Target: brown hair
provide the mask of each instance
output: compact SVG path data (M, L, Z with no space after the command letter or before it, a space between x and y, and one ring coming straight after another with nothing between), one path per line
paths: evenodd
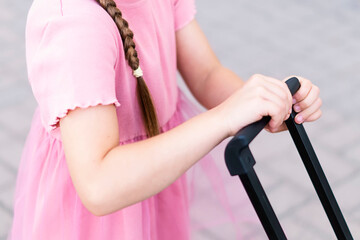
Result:
M135 44L133 38L134 34L130 29L126 20L122 16L121 11L117 8L116 3L112 0L96 0L107 12L112 18L116 24L121 36L126 59L130 67L134 72L139 66L139 59L137 55L137 51L135 49ZM142 76L139 77L136 77L137 81L137 89L138 101L141 109L146 130L148 137L152 137L160 133L156 112L150 93L146 84Z

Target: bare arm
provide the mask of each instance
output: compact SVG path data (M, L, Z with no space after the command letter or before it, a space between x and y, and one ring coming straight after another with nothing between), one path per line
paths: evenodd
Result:
M197 161L227 136L223 122L218 118L219 114L215 114L215 110L204 113L168 132L141 142L118 146L119 141L117 121L115 108L113 105L92 107L88 109L77 109L69 113L67 117L61 120L61 132L69 170L76 189L85 206L96 215L102 215L110 213L154 195L172 183Z
M222 67L214 55L198 27L195 21L177 33L178 62L180 71L196 98L205 106L212 109L193 118L173 129L160 135L140 142L119 146L118 125L115 107L111 105L92 107L85 109L75 109L60 121L61 134L68 166L75 187L84 205L93 213L97 215L105 215L145 199L158 193L172 183L204 155L225 138L234 134L243 127L266 116L272 116L269 126L273 129L277 129L288 116L291 105L291 96L285 84L271 78L259 75L255 75L244 84L234 73ZM197 46L189 52L190 38ZM309 96L308 90L303 92L301 96ZM307 97L300 101L306 105ZM315 94L311 99L317 99Z
M219 104L229 97L233 93L244 85L244 82L233 72L221 65L211 48L205 36L196 21L194 20L176 33L177 47L177 56L178 68L188 87L199 102L205 107L209 109ZM296 123L302 123L305 121L315 121L321 116L321 112L320 108L322 104L319 94L319 88L306 79L299 76L301 87L294 97L295 101L295 111L297 112ZM271 132L275 132L286 129L285 123L276 129L267 127Z
M76 109L71 111L60 121L61 135L68 167L76 190L85 206L95 215L105 215L145 199L161 191L173 182L214 147L225 138L236 133L239 129L267 115L272 116L270 126L277 128L287 117L291 102L291 96L284 83L261 76L254 76L251 80L220 105L189 120L177 127L167 132L146 140L130 144L118 146L119 140L116 110L113 105L92 107L85 109Z
M176 32L177 50L177 60L178 68L182 76L192 93L203 106L209 109L218 105L244 84L241 78L231 71L223 66L221 64L215 55L197 22L194 20L183 28Z

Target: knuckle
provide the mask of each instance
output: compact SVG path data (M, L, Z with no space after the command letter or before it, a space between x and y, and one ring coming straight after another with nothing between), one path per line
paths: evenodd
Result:
M317 96L319 96L320 92L320 88L318 86L314 85L313 84L313 88Z
M318 101L319 107L322 106L323 102L321 98L319 98Z
M307 95L309 89L305 87L303 87L299 89L298 93L299 99L300 101L305 99Z
M306 85L307 85L311 84L310 80L306 79L307 78L302 78L303 81L301 82Z
M261 81L259 80L263 79L263 75L259 74L254 74L249 78L253 81Z
M258 78L258 74L253 74L250 78L250 80L254 80Z
M319 109L319 117L323 116L322 115L322 111L323 110Z
M262 99L258 97L257 96L254 100L254 106L258 106L262 107L263 106L262 101Z
M313 87L313 89L316 93L320 93L320 90L318 86L313 84L312 89Z
M309 107L310 104L309 103L307 99L304 99L303 101L299 103L300 108L305 108Z
M280 83L284 90L288 91L288 87L286 83L284 82L280 82Z
M265 91L265 88L262 86L257 86L255 90L256 94L256 95L260 97L264 95Z

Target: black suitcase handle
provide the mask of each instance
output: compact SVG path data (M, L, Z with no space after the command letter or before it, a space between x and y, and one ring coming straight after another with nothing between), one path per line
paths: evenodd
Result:
M281 226L254 169L255 160L248 146L251 142L267 124L270 120L270 117L265 117L259 121L251 124L239 131L227 145L225 152L225 160L229 173L233 176L238 174L269 239L287 239ZM334 231L338 239L342 239L349 240L353 238L338 205L308 137L302 124L296 124L294 119L296 114L293 110L286 124L304 164ZM293 96L300 87L300 84L297 78L293 77L286 81L286 82Z

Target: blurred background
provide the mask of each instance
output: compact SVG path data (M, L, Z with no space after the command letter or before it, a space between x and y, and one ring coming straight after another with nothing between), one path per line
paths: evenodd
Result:
M197 0L197 19L204 31L221 62L245 79L255 73L259 73L282 79L290 75L299 75L307 78L320 87L323 101L323 117L315 123L306 123L305 127L331 186L355 239L360 239L360 128L359 124L360 108L360 2L356 0L304 0L300 1L290 0L229 0L225 1L205 0ZM24 35L27 12L31 4L31 0L20 1L0 1L0 240L5 239L12 220L12 201L15 185L16 175L22 149L36 104L27 81L24 40ZM336 239L334 234L288 133L270 134L263 132L256 138L251 147L257 161L256 170L289 239ZM243 230L246 239L267 239L261 226L253 226ZM196 233L195 239L231 239L226 233L220 234L207 230Z

